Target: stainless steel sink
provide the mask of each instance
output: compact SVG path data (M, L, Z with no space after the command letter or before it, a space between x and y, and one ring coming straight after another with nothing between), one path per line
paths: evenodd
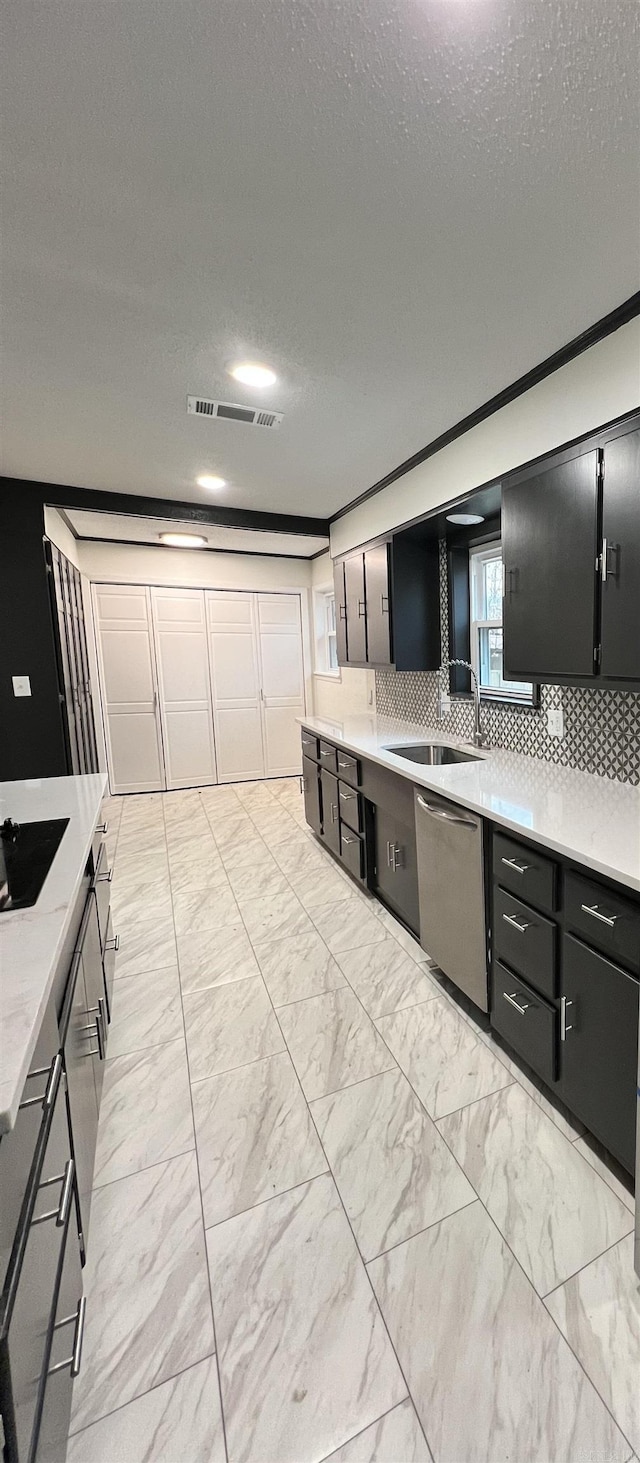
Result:
M404 759L417 763L436 766L460 763L476 760L482 760L480 754L474 754L460 750L459 748L442 743L432 743L426 742L412 745L389 746L384 749Z

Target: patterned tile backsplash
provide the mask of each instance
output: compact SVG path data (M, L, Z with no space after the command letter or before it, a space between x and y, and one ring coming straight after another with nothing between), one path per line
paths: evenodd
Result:
M483 723L491 745L514 751L634 784L640 784L640 694L636 693L542 685L540 708L484 702L482 708ZM438 724L439 676L435 673L376 671L376 701L378 714L429 725ZM451 713L439 723L444 733L467 738L473 731L473 705L469 698L451 702ZM440 575L443 658L448 657L448 611L446 589L446 556L441 543ZM564 737L551 737L547 730L547 710L561 707L564 714Z

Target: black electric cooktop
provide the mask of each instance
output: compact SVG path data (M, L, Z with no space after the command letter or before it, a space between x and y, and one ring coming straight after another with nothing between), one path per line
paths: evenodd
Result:
M8 818L0 827L0 910L5 912L30 907L35 905L69 822L68 818L18 824ZM6 888L3 880L2 855L6 869Z

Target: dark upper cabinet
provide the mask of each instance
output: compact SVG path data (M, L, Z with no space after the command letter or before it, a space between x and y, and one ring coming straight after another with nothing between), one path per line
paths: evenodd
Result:
M348 662L361 664L367 661L366 606L364 568L364 557L361 552L347 557L344 562L346 604L347 650Z
M341 666L347 664L347 620L344 561L335 561L333 567L336 622L336 645L338 662Z
M596 449L549 467L537 475L503 484L502 515L502 541L504 572L503 632L505 676L535 681L550 677L591 678L597 673L596 640L598 525L599 455Z
M634 430L607 443L604 452L603 507L603 540L600 563L602 604L601 635L601 677L622 681L640 681L640 430Z
M370 664L389 665L392 661L390 611L390 544L384 543L365 551L364 559L367 635L367 659Z
M439 669L441 658L438 541L421 527L396 533L391 540L351 554L334 565L339 664L344 665L392 666L399 671L425 671ZM343 603L346 640L341 625Z

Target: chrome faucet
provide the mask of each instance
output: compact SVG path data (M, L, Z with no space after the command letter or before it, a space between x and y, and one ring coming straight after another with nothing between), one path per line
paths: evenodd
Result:
M478 747L487 747L489 743L481 722L479 685L476 673L472 665L467 661L460 659L448 659L442 663L441 672L450 667L455 666L466 668L471 673L474 704L474 731L472 739L473 744Z

